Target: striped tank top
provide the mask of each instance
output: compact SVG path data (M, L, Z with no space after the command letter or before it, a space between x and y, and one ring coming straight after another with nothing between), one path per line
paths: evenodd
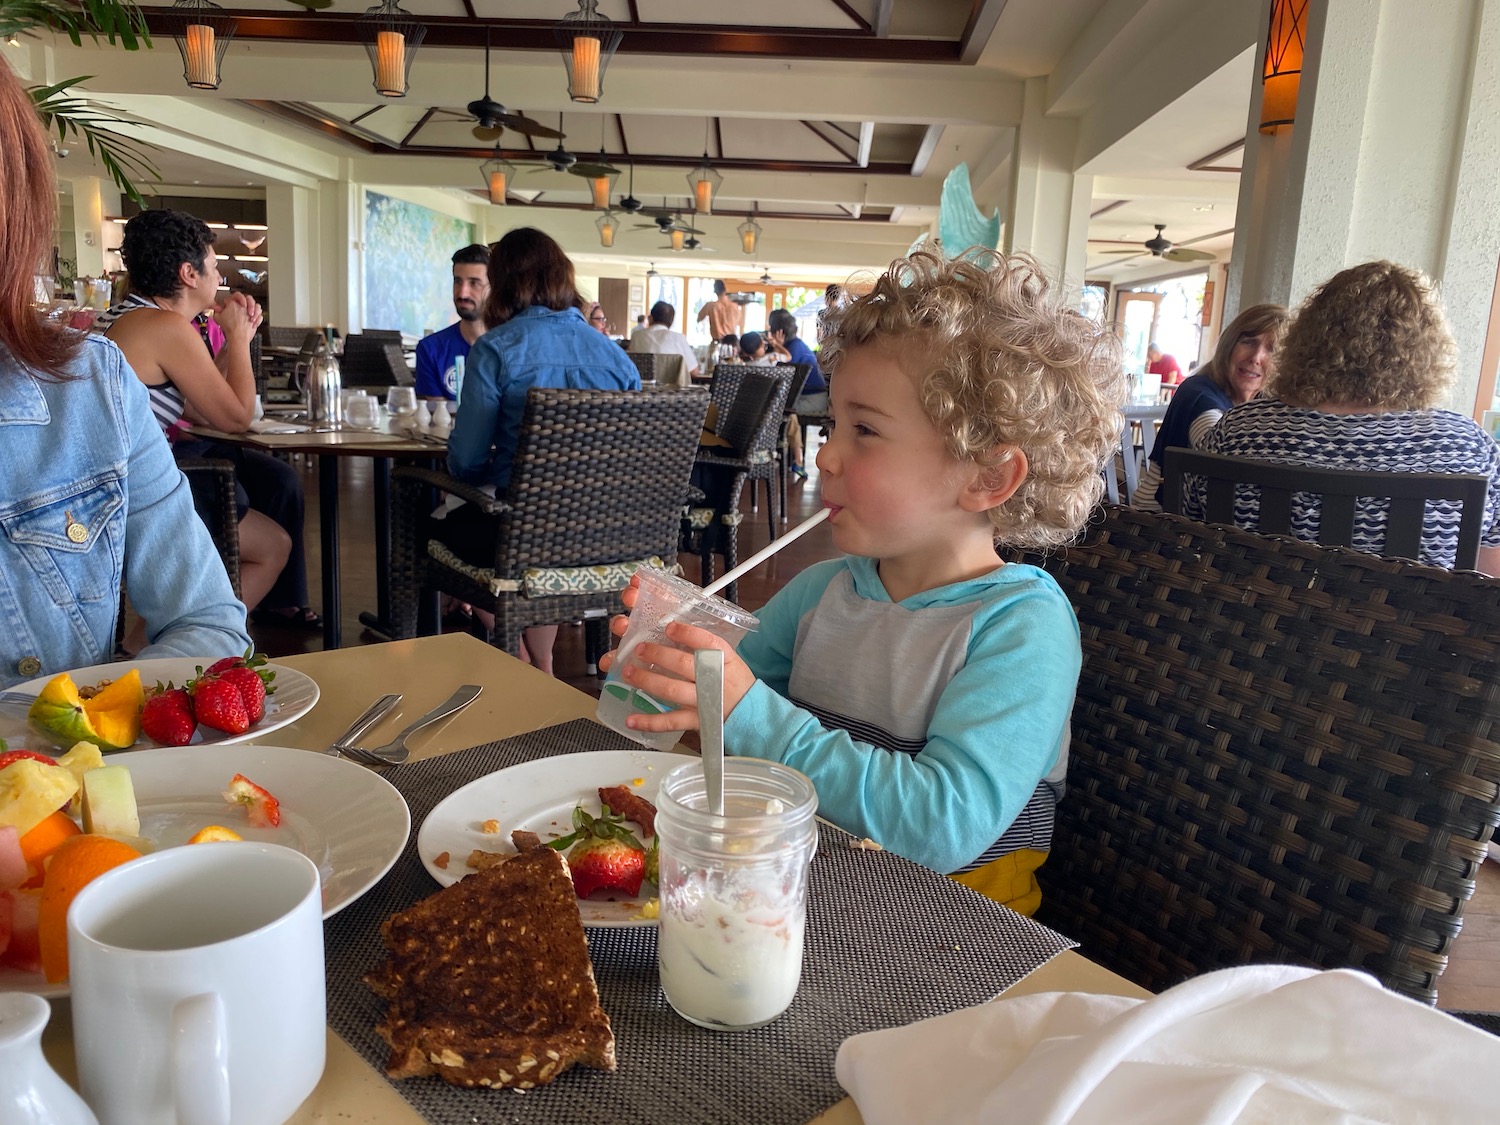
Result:
M181 424L185 415L185 400L181 391L169 379L158 385L146 384L153 416L170 441L174 435L174 428ZM132 293L122 301L99 315L92 326L92 331L104 334L121 316L140 308L159 308L151 299Z

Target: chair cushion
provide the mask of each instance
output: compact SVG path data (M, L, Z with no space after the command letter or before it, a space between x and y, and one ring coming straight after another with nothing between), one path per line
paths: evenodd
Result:
M623 589L639 567L644 566L680 572L677 566L669 568L658 555L646 559L583 567L543 568L526 568L521 579L497 578L492 568L481 568L464 561L438 540L428 540L427 553L442 565L463 574L471 580L488 588L491 594L518 593L524 598L611 592Z
M700 530L706 528L712 522L715 510L711 507L694 507L687 510L686 518L689 527L694 530ZM743 513L735 511L726 513L722 516L722 522L727 526L738 526L743 520Z

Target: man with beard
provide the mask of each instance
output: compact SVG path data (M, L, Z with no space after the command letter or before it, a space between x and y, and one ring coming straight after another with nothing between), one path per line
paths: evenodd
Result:
M433 402L457 400L458 373L471 347L487 331L481 314L489 295L488 268L489 250L485 245L473 244L458 251L452 256L453 302L459 321L422 339L416 349L415 389L418 396Z

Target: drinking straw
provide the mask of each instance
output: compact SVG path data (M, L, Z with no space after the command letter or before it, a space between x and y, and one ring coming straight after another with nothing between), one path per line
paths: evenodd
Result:
M824 507L819 509L815 514L783 535L703 589L703 594L714 594L747 573L751 570L830 516L831 508Z

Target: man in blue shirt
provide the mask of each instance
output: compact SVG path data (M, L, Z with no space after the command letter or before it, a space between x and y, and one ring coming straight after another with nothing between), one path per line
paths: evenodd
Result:
M459 362L466 360L470 348L487 330L481 315L489 293L488 272L489 248L473 243L452 255L453 301L459 320L448 327L423 338L416 348L415 390L418 396L431 401L455 401L457 397L457 374Z
M766 338L780 362L808 365L808 373L801 392L790 408L798 415L822 416L829 413L828 385L820 369L815 352L798 335L797 319L787 309L775 309L768 314ZM806 479L800 421L793 419L788 421L787 438L793 473L800 479Z

